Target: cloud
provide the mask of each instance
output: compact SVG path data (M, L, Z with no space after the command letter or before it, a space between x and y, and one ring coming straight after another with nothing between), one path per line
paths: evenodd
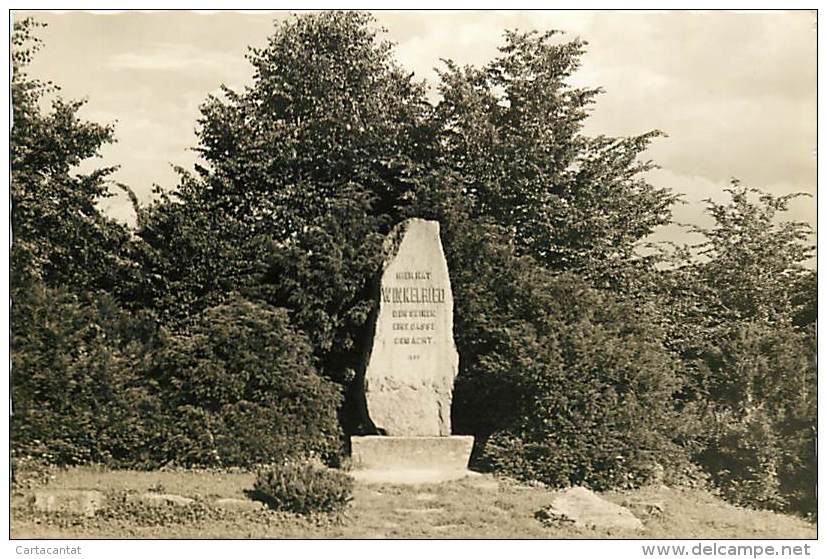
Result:
M203 48L197 48L193 45L172 43L160 43L151 46L140 52L128 52L115 54L109 57L106 63L107 67L114 70L160 71L165 72L171 71L198 74L205 72L225 71L227 67L237 66L239 62L237 56L213 51Z

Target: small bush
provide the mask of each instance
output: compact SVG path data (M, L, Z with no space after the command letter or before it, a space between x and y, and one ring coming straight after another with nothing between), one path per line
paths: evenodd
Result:
M308 461L290 461L258 472L252 495L274 509L302 514L342 512L351 499L353 481L347 474L326 468Z

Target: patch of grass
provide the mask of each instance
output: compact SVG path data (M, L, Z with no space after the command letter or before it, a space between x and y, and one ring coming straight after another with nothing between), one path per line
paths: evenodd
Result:
M202 470L196 469L161 471L111 470L95 466L84 466L58 470L54 475L48 486L58 489L70 489L89 488L103 490L147 492L163 488L162 492L188 496L222 497L233 498L245 498L245 491L252 487L255 479L255 473L242 471Z
M605 492L601 495L608 500L632 508L646 528L637 534L563 526L545 527L534 517L536 512L549 504L555 492L544 487L530 487L485 476L441 484L404 486L355 484L351 505L342 516L318 515L307 518L288 513L272 511L214 511L205 503L214 496L244 498L244 491L253 487L255 474L242 472L183 471L163 472L108 471L91 468L74 468L58 472L48 485L61 488L81 488L120 492L145 492L160 482L165 491L197 499L190 512L148 512L151 518L140 520L141 510L122 509L116 514L100 514L93 519L77 518L57 520L47 515L34 515L21 506L21 497L13 497L12 538L458 538L684 538L688 539L773 538L816 538L815 525L799 518L765 511L757 511L733 506L702 490L653 487L632 491Z

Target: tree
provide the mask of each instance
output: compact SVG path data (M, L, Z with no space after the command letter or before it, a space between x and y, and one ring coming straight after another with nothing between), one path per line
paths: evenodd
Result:
M199 152L208 163L208 169L198 170L203 178L209 177L209 184L198 193L206 199L219 199L250 224L257 224L280 240L285 240L314 218L324 214L330 201L350 194L352 187L373 194L376 214L389 213L405 196L412 175L431 149L433 132L424 120L429 111L423 84L418 84L392 60L392 45L378 39L371 15L359 12L326 12L294 18L278 26L264 49L252 49L247 58L254 67L254 83L239 94L224 88L224 100L212 96L204 103L198 129Z
M713 228L694 227L693 231L704 236L706 240L698 245L700 255L708 260L700 268L704 283L715 286L724 312L736 320L750 319L778 325L790 324L798 311L795 300L797 286L807 274L804 263L812 254L814 249L808 242L811 229L807 223L778 220L780 214L788 209L789 201L803 194L793 194L779 197L743 186L737 180L733 180L730 188L724 189L731 197L731 202L724 204L708 200L708 211L715 221Z
M212 96L204 103L198 129L199 151L207 163L192 174L183 174L177 193L148 211L138 233L150 248L147 269L155 276L170 278L151 303L166 306L160 299L168 296L180 302L173 318L184 319L206 306L210 297L220 297L230 283L241 285L261 283L261 267L291 265L299 252L317 261L327 255L350 254L353 259L341 264L349 269L342 279L346 286L311 296L307 293L318 285L303 282L284 299L268 299L271 304L288 307L307 333L326 332L341 320L336 309L364 305L365 292L377 264L370 256L377 236L389 230L417 176L424 154L431 146L424 89L392 61L390 44L377 39L371 16L363 13L327 12L296 17L277 26L266 47L247 55L255 70L253 84L238 93L225 88L223 98ZM330 347L325 334L315 345L320 352ZM353 347L351 336L345 336L337 351ZM317 247L316 234L321 234L331 243ZM304 304L315 304L316 313L305 312ZM288 295L286 289L276 288L268 293ZM329 280L345 269L330 270ZM340 217L347 218L348 228L338 222Z
M440 75L442 98L434 115L440 124L440 163L461 177L462 193L472 201L472 215L487 216L506 229L520 253L532 256L552 272L575 271L600 285L617 289L622 269L636 259L636 244L658 226L668 223L676 196L647 184L642 175L654 165L638 158L652 140L661 134L655 131L629 138L587 137L580 131L600 88L574 88L566 80L578 69L586 44L580 40L557 42L558 30L544 33L507 32L500 56L482 68L460 68L449 60Z
M704 236L704 240L691 248L701 256L664 275L670 279L681 279L686 289L671 291L672 299L664 301L664 307L681 309L672 317L672 330L680 341L672 346L685 360L702 359L704 355L741 329L775 330L777 335L816 335L812 327L814 318L812 283L813 274L805 268L804 263L814 250L808 243L810 229L808 224L782 220L779 215L787 210L789 201L798 195L776 196L742 186L736 179L727 190L732 200L727 203L708 201L708 212L715 222L711 228L694 227L693 231ZM739 392L739 397L730 398L727 391L720 391L720 378L705 379L701 370L696 380L700 385L715 384L715 388L700 388L705 396L735 402L745 399L748 404L754 396L748 392ZM753 395L759 400L767 397L759 392Z
M713 227L692 229L706 238L698 244L680 251L685 259L696 251L702 259L688 259L682 266L664 272L662 307L668 330L669 347L686 363L687 381L681 399L702 408L707 429L699 460L729 499L750 505L815 513L816 355L814 274L803 265L812 253L808 224L782 220L781 215L795 195L777 197L742 185L735 179L727 190L732 200L723 204L708 200L708 211L714 222Z
M127 246L130 236L127 229L101 214L94 204L108 193L109 177L116 167L104 167L85 174L76 172L77 166L84 160L97 155L101 146L113 141L113 126L84 121L76 115L86 101L65 101L56 93L60 90L50 82L42 82L29 76L25 70L42 43L32 32L41 25L29 18L15 22L12 34L12 59L13 73L11 87L13 125L10 134L10 154L13 246L11 252L12 283L17 286L39 279L50 285L65 285L81 291L97 289L113 291L120 280L133 274L127 255ZM48 101L51 107L46 112L40 108Z

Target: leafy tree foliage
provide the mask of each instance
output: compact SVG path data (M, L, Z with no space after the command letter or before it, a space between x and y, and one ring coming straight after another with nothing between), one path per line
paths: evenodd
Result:
M131 305L152 310L161 322L175 330L184 329L194 321L200 312L225 302L233 291L241 292L258 278L264 270L263 254L267 254L268 238L248 234L246 227L217 204L202 205L188 204L182 201L193 186L195 180L191 175L183 174L179 192L168 193L157 191L158 199L147 207L138 208L138 240L133 245L132 253L140 271L137 280L125 286L122 298Z
M804 222L779 221L780 214L788 209L789 201L801 194L796 194L777 197L757 190L744 187L736 179L726 191L731 195L731 202L724 204L708 200L708 211L715 221L713 228L694 227L694 231L705 236L706 240L699 247L701 256L710 259L701 266L702 281L714 286L723 311L731 318L738 320L750 319L778 325L789 324L798 310L794 298L797 284L807 272L802 264L813 254L813 248L808 242L811 228Z
M815 304L814 273L803 266L811 251L808 225L781 219L793 196L777 197L744 187L734 180L728 191L732 199L727 203L707 202L714 226L694 229L706 238L694 248L704 259L691 261L689 248L679 254L689 262L662 274L662 314L668 333L668 346L681 358L686 368L686 383L680 399L702 408L707 429L699 459L728 498L745 504L815 513L815 445L816 423Z
M580 40L556 42L557 31L542 33L507 32L500 56L482 68L461 68L449 61L441 76L440 91L443 97L436 109L436 118L442 125L440 158L445 166L462 178L462 193L473 202L472 215L489 217L506 229L521 253L529 254L551 271L573 271L604 282L613 276L611 270L634 259L635 244L671 218L670 207L676 196L647 184L641 175L653 165L637 158L660 132L654 131L632 138L585 137L580 131L600 88L573 88L566 81L579 66L586 43Z
M748 505L815 513L817 401L815 391L817 380L815 337L788 327L768 325L756 322L731 325L715 345L709 347L701 364L705 392L709 394L710 404L707 422L711 429L699 460L730 500Z
M259 224L279 240L293 235L308 221L327 212L327 204L356 188L375 195L376 213L389 213L407 191L406 183L430 146L432 133L424 119L429 107L424 97L424 88L392 61L390 44L378 39L369 14L350 12L327 12L315 15L298 17L278 26L264 49L253 49L248 57L254 68L254 83L240 94L224 88L224 100L211 96L202 108L199 132L199 151L210 167L201 174L210 179L201 196L208 198L218 197L245 219Z
M128 230L100 213L94 204L108 193L108 177L116 168L104 167L85 174L76 172L77 166L84 160L97 155L102 145L113 141L113 127L84 121L76 115L86 101L66 101L57 94L57 86L28 77L26 69L42 43L32 33L39 25L31 18L15 23L12 35L12 67L11 95L13 103L10 156L12 212L11 219L14 241L12 249L12 282L24 282L39 278L51 285L66 285L81 291L93 289L114 290L118 282L134 273L126 257L126 245L130 239ZM50 108L44 111L41 107L48 103Z

